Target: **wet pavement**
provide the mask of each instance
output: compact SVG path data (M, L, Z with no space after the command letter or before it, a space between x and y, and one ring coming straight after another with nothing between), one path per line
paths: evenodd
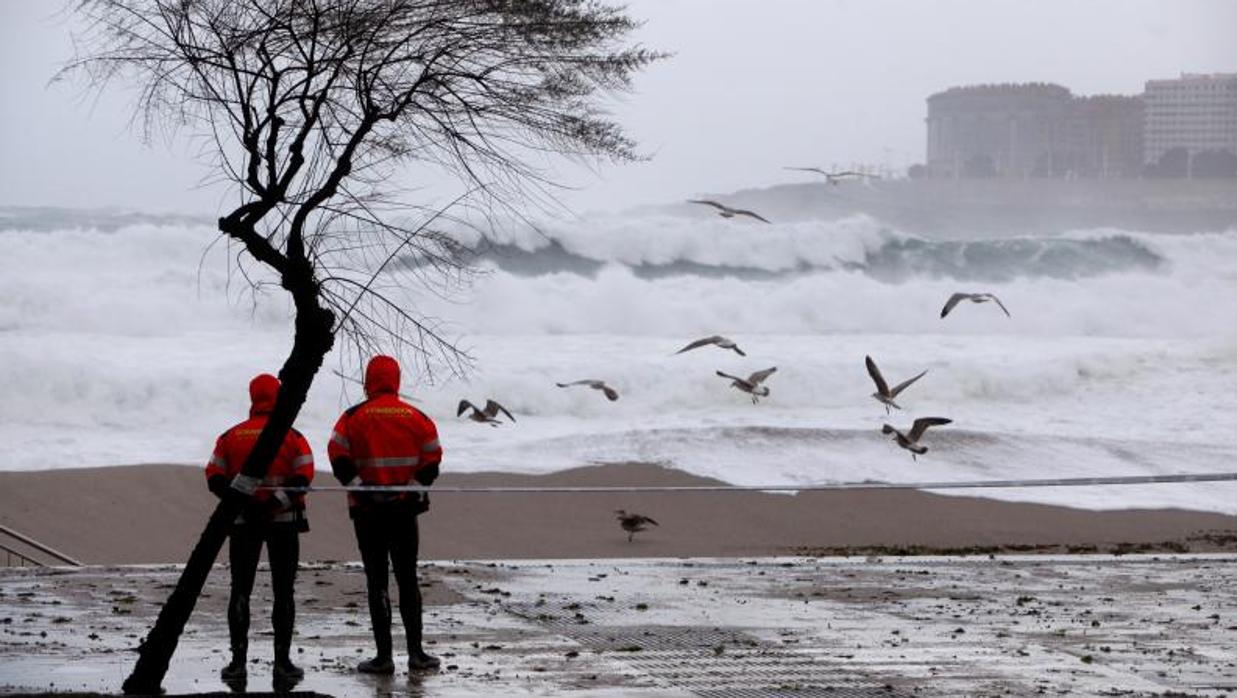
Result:
M395 677L361 677L352 669L371 649L363 576L355 564L309 564L299 574L296 660L307 676L294 690L339 696L528 694L756 696L767 695L1237 695L1237 555L793 558L733 560L613 560L427 563L421 566L428 651L443 658L441 671L409 675L399 654ZM151 624L180 572L175 567L92 567L80 569L0 569L0 692L118 692L137 655L132 651ZM227 691L217 674L227 660L227 567L215 568L163 683L170 695ZM287 690L271 684L268 580L261 573L253 605L248 691Z

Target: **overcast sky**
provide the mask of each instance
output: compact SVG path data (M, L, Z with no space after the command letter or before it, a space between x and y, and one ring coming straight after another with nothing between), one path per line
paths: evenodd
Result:
M923 159L925 97L948 86L975 83L1040 81L1061 83L1077 94L1139 94L1146 79L1175 77L1181 72L1237 72L1237 2L1227 0L728 0L633 0L629 11L646 22L637 39L646 45L676 53L638 77L635 91L610 107L652 159L638 165L564 170L559 178L580 188L562 198L577 211L664 202L696 194L803 180L783 165L884 164L900 168ZM121 90L87 102L72 85L46 85L59 64L71 56L70 27L51 0L0 0L0 204L120 207L213 214L221 201L219 189L198 184L207 173L179 144L144 144L129 124L128 95Z

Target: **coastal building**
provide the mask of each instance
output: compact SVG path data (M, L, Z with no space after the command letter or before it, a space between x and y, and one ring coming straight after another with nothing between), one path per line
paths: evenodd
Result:
M1064 148L1068 162L1066 171L1070 176L1105 179L1138 177L1143 167L1144 101L1138 96L1100 95L1087 97L1074 97L1070 105L1067 138Z
M1012 178L1055 177L1120 178L1137 176L1142 166L1143 106L1141 98L1118 96L1076 97L1064 86L1046 83L957 86L928 97L927 138L927 174L937 178Z
M950 178L1043 176L1054 169L1054 144L1063 139L1071 94L1067 88L1053 84L1003 84L954 87L928 97L927 135L927 165L930 176Z
M1178 79L1147 80L1143 98L1145 105L1144 163L1157 164L1171 149L1183 149L1191 159L1203 152L1226 152L1237 157L1237 73L1195 74L1183 73Z

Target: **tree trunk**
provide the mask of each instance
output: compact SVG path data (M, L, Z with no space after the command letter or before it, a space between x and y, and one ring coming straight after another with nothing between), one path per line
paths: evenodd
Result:
M292 291L297 307L294 345L280 372L281 386L275 406L252 451L242 467L242 474L260 479L264 477L304 403L313 379L334 341L334 315L318 304L317 285L312 277L285 273L284 286ZM139 648L139 658L123 686L125 694L158 694L181 635L221 548L247 497L239 492L230 491L217 505L190 556L175 588L162 609L153 627Z

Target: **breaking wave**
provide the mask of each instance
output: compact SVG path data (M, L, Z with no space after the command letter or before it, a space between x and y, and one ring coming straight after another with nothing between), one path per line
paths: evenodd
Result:
M832 222L815 221L761 226L661 216L602 218L518 233L465 238L477 253L499 269L522 277L559 273L595 276L607 265L626 266L637 278L654 279L673 276L730 277L757 280L831 271L854 271L891 284L917 278L947 278L962 281L1004 282L1019 278L1079 279L1110 273L1159 270L1167 261L1143 235L1115 230L1084 231L1053 237L1000 237L966 240L935 240L894 231L863 215Z
M465 293L445 299L412 288L408 299L417 312L440 319L478 360L468 379L409 383L425 410L436 417L458 468L503 467L517 462L549 470L598 459L659 460L738 483L756 467L787 482L896 477L906 457L879 436L880 421L937 413L955 418L957 437L943 430L938 449L918 467L940 469L934 477L975 477L981 464L1002 464L1001 477L1036 473L1046 458L1084 472L1134 473L1219 468L1235 447L1229 418L1237 406L1237 331L1231 299L1237 296L1237 231L1182 236L1099 228L1043 237L1007 230L968 240L905 234L864 216L766 225L701 216L642 213L578 218L481 236L470 229L456 233L484 270ZM291 343L290 305L280 292L252 294L210 221L124 212L0 209L0 426L0 439L10 445L0 469L29 469L165 461L193 463L209 452L212 436L243 414L246 382L257 370L275 370ZM318 448L341 408L357 398L354 387L323 374L297 422ZM862 363L869 353L895 378L929 369L900 414L890 417L866 395L873 389ZM499 400L520 418L512 428L490 429L453 418L461 397ZM749 372L776 365L771 398L754 406L713 371ZM958 290L996 292L1014 317L990 305L963 306L942 321L943 300ZM687 339L717 333L735 337L749 357L707 349L674 356ZM556 381L597 377L611 381L624 396L612 404L586 389L559 390ZM1129 440L1144 460L1108 448ZM1189 462L1174 461L1182 444L1190 446ZM1123 505L1100 496L1082 506Z

